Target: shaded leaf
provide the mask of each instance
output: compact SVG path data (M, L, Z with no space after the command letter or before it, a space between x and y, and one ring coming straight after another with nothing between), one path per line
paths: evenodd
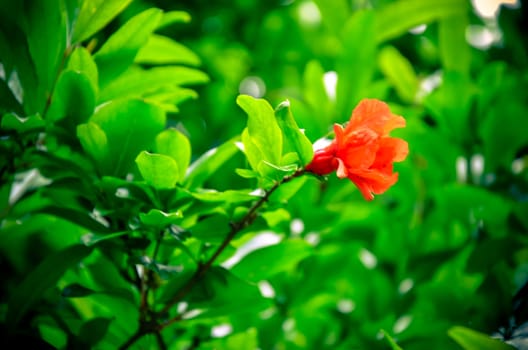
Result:
M91 253L92 249L83 245L74 245L68 247L49 256L43 261L28 275L17 288L17 292L13 294L8 304L8 308L6 317L7 323L10 327L15 327L22 318L39 299L46 290L54 286L60 277L70 268L74 266Z
M183 216L180 210L172 213L166 213L160 210L156 209L152 209L147 213L140 213L139 216L142 223L148 226L161 228L172 224L180 221Z

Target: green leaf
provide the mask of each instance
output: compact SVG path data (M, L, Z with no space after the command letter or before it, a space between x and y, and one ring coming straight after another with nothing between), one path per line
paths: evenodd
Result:
M96 292L95 291L89 288L87 288L78 283L74 283L68 285L62 289L61 296L64 297L69 298L73 298L84 297L92 294Z
M88 38L100 30L128 6L132 0L83 0L78 17L74 26L72 38L73 43L78 43Z
M23 118L11 113L9 113L2 116L1 123L2 129L9 130L14 130L18 132L18 133L22 133L37 129L43 128L45 124L42 118L37 114L33 115Z
M179 168L177 162L172 158L168 156L160 154L154 154L144 151L142 151L137 157L135 161L142 176L148 184L157 189L167 189L174 188L179 179Z
M117 98L128 97L142 97L148 95L151 99L154 93L167 92L172 92L175 88L183 85L200 84L208 82L209 78L205 73L193 68L177 66L162 67L152 68L147 70L136 67L130 69L121 76L111 81L101 90L100 101L102 102Z
M311 162L313 155L313 146L309 139L302 133L292 115L289 101L287 100L279 105L275 111L275 113L279 126L282 131L284 143L283 155L289 152L296 152L300 160L302 166L306 165Z
M427 24L433 21L440 19L463 14L466 14L468 6L468 1L452 0L438 0L432 1L410 0L400 1L390 3L377 12L375 25L376 41L381 42L395 38L403 34L409 30L421 24Z
M216 243L222 242L225 237L230 229L230 221L228 217L222 214L216 214L205 218L199 221L193 226L189 229L194 237L198 238L199 240L207 242Z
M27 3L28 9L27 18L23 19L27 24L27 40L39 82L38 88L42 90L45 96L49 96L58 73L59 66L65 52L66 44L67 40L66 35L66 17L60 0L35 0Z
M394 46L386 46L380 52L378 58L379 65L381 70L394 87L399 97L405 102L412 103L415 99L418 88L418 80L411 64L408 59L403 56Z
M192 289L192 293L189 296L189 305L192 307L206 310L195 318L209 318L229 315L231 316L241 312L255 312L269 306L269 302L261 296L260 291L257 286L246 282L237 277L230 272L220 267L212 267L205 277Z
M110 325L113 321L113 318L96 317L91 319L84 323L80 329L79 334L79 338L83 343L88 345L93 346L100 342L108 331Z
M135 62L145 64L181 64L195 66L201 65L200 59L192 50L170 38L163 36L154 34L151 35L146 44L141 48L136 57Z
M256 282L268 279L280 272L289 270L294 268L300 261L308 256L312 254L312 248L306 241L299 239L293 239L285 241L253 251L247 255L231 269L234 274L245 280Z
M279 165L281 159L283 138L272 108L266 100L262 99L256 99L247 95L239 95L237 98L237 104L245 111L248 116L247 131L249 138L243 139L244 145L246 149L246 153L251 152L252 146L248 144L248 139L260 153L261 159L275 165ZM253 169L260 172L259 164Z
M392 350L403 350L389 334L389 333L382 329L381 331L385 339L387 339L387 341L389 344Z
M364 96L364 92L371 81L376 68L375 61L377 45L374 39L374 29L375 13L371 10L361 10L353 13L345 24L341 35L343 44L343 50L336 62L336 71L339 78L337 82L336 93L337 115L342 116L344 118L350 114L354 107Z
M184 179L188 167L191 159L191 146L187 137L182 133L176 129L169 129L165 130L156 136L155 145L155 149L157 153L169 156L177 162L179 171L179 179Z
M191 17L188 12L182 11L169 11L164 13L159 25L158 24L158 29L160 29L166 27L175 23L188 23L191 21Z
M75 48L70 56L68 61L67 70L83 73L90 81L92 85L92 89L96 92L98 91L98 73L97 66L91 54L86 48L80 46Z
M89 154L99 165L104 166L104 163L108 157L109 149L107 137L105 133L98 124L91 122L87 122L89 123L79 125L77 128L77 136L85 152Z
M148 226L154 227L158 227L160 228L168 226L172 224L180 221L183 216L180 210L172 213L166 213L160 210L156 209L151 209L147 214L143 213L139 214L140 221L144 224Z
M323 23L329 28L330 28L333 34L338 34L341 27L343 23L345 23L350 13L350 7L346 0L335 0L331 1L321 0L314 0L321 13Z
M442 60L442 64L445 70L449 71L450 70L459 72L463 74L469 74L469 71L471 63L471 48L468 44L466 38L466 31L469 25L469 21L467 13L463 13L463 14L442 19L439 24L439 41L440 55Z
M95 106L95 92L91 81L84 73L68 70L62 72L59 78L54 91L51 104L47 113L44 119L54 122L67 117L67 123L70 127L74 127L78 124L85 122L93 113Z
M238 150L233 140L232 140L208 151L190 165L188 173L183 183L187 188L196 188L202 186L205 181L211 176L226 162L235 154Z
M12 294L11 300L9 300L6 318L6 323L11 327L15 327L22 318L38 301L46 290L54 286L62 275L69 269L77 264L91 253L92 249L83 245L74 245L68 247L49 256L36 267L22 282L17 288L17 292Z
M108 154L101 169L104 175L123 176L131 169L135 159L141 151L150 147L154 144L155 136L164 129L166 121L165 113L158 107L149 104L139 100L115 100L100 107L90 119L90 121L99 125L106 135L108 143Z
M95 245L96 244L102 241L104 241L120 237L131 233L128 231L121 231L123 232L118 232L106 234L99 234L91 233L91 232L83 236L82 237L81 239L84 245L89 246Z
M259 198L259 197L250 193L250 191L236 190L228 190L221 192L213 190L200 190L202 191L190 193L195 198L205 202L215 202L238 203L245 202L254 200Z
M466 350L512 350L516 349L516 348L497 339L494 339L487 335L461 326L453 326L448 331L448 335L453 339L461 346Z
M108 39L94 56L96 62L99 69L100 83L103 88L116 77L125 71L133 62L138 52L142 46L146 44L147 40L156 28L162 16L162 11L158 9L153 8L144 11L129 20L112 35Z

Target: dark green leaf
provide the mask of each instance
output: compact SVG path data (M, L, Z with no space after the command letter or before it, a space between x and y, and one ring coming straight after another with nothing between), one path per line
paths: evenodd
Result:
M78 124L85 122L92 114L94 110L96 97L93 88L92 81L82 72L71 71L67 70L62 72L59 78L54 91L51 104L45 118L51 122L55 122L62 119L67 118L67 124L74 127Z
M96 292L95 291L89 288L87 288L78 283L74 283L68 285L62 289L61 295L64 297L69 298L73 298L84 297L92 294Z
M216 214L205 218L199 221L193 226L189 228L193 236L197 238L202 241L214 243L222 242L225 237L228 233L230 229L230 221L228 217L222 214Z
M22 133L37 129L43 128L45 123L42 118L38 114L29 116L24 118L18 116L14 114L9 113L2 116L1 123L1 127L6 130L14 130L18 132L18 133Z
M91 346L95 345L102 340L107 332L111 322L113 321L113 319L101 317L96 317L84 323L81 328L79 333L79 337L82 342Z
M73 245L55 253L49 256L36 267L24 280L17 288L17 292L13 293L8 305L8 309L6 317L7 323L10 327L15 327L21 319L29 310L41 298L43 293L48 289L54 286L62 275L70 268L74 266L91 253L92 249L82 245Z

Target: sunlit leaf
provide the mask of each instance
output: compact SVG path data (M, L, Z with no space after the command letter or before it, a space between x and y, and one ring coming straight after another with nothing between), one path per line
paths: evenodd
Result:
M512 350L516 348L503 342L497 339L494 339L487 335L465 327L459 326L455 326L450 328L448 332L449 336L453 339L466 350Z
M168 156L160 154L155 154L144 151L142 151L135 160L141 174L147 183L158 189L163 189L174 188L179 178L179 170L178 163L172 158Z
M142 47L135 58L135 62L147 64L182 64L195 66L200 65L200 59L196 54L185 46L167 37L159 35L153 34L148 40L146 44Z
M179 171L179 180L184 178L191 159L191 146L188 138L182 133L176 129L167 129L156 136L155 145L155 149L157 153L169 156L177 162Z
M255 250L250 253L232 268L232 272L241 278L255 282L267 279L280 272L289 270L295 267L301 260L310 255L312 250L310 245L306 242L302 240L288 240L280 243Z
M99 69L100 84L104 87L116 77L125 71L133 62L140 48L145 45L148 39L157 26L163 13L158 9L148 9L132 18L114 33L109 38L97 52L94 57Z
M123 10L125 9L132 0L83 0L78 17L73 30L72 41L76 43L83 41L91 36L100 30Z

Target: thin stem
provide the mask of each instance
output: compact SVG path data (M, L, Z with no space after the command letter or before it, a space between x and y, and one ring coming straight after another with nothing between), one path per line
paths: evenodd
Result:
M185 295L187 295L203 276L211 267L215 261L225 249L236 235L243 229L249 225L255 220L257 211L281 185L291 181L291 180L304 174L304 169L300 169L293 174L285 177L281 181L277 182L254 204L240 221L232 224L230 232L227 235L211 257L204 263L199 265L193 276L182 287L178 292L165 306L157 315L162 315L168 312L170 308L180 301ZM181 319L181 315L178 315L173 318L160 325L160 328L164 328L169 325Z

